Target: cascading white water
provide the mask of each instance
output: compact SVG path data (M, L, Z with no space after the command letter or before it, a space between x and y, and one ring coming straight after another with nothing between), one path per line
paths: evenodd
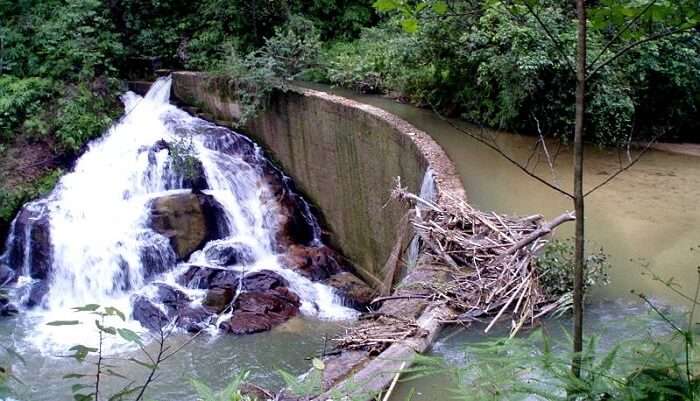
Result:
M46 327L42 322L76 318L69 308L90 303L116 306L130 316L130 298L148 285L148 272L143 260L144 249L154 258L171 270L158 278L199 300L203 292L183 288L176 283L176 267L176 256L167 239L149 228L149 204L154 197L182 189L184 180L175 170L167 149L153 147L159 142L173 143L191 139L196 158L201 162L208 188L204 193L213 196L224 209L229 236L211 243L192 255L190 262L210 266L205 250L214 243L242 243L252 250L252 262L229 268L247 274L265 269L276 272L289 282L289 288L300 297L302 313L327 319L346 319L355 316L355 310L344 307L331 288L311 281L281 265L273 247L278 213L275 202L267 202L269 191L260 170L250 159L262 158L260 149L251 143L252 155L220 151L236 134L196 118L169 104L171 78L160 78L143 98L129 91L123 97L126 113L101 139L94 141L76 163L74 171L62 178L53 192L44 200L28 206L49 214L51 250L51 272L43 307L31 311L37 318L37 341L45 343L76 343L78 333L72 330ZM318 225L313 220L314 243L320 243ZM8 252L1 258L8 259L16 233L9 238ZM31 247L31 233L22 235L25 247ZM28 248L23 259L28 264L31 253ZM19 273L28 277L30 268L26 267Z

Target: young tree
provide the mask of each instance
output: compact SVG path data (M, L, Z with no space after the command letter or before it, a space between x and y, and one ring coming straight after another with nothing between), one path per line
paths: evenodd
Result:
M373 4L380 12L395 12L401 15L403 29L409 32L418 31L421 17L463 17L478 14L483 7L501 6L515 18L527 13L533 17L543 32L543 37L552 42L558 53L575 75L575 122L573 139L574 151L574 186L572 192L564 189L529 170L528 166L516 161L499 148L496 142L462 129L466 133L495 150L530 176L572 199L576 215L575 241L573 350L572 371L576 376L580 376L580 371L583 331L583 288L585 253L585 197L605 185L637 162L649 146L601 183L584 192L584 136L587 126L587 90L589 82L612 67L619 58L637 47L662 38L688 32L698 33L700 21L700 2L696 0L603 0L597 1L575 0L575 11L576 41L575 50L565 46L558 34L540 18L540 12L555 0L417 0L378 0ZM602 31L609 40L590 62L588 58L589 47L588 38L588 28ZM543 148L549 159L544 140L541 136Z

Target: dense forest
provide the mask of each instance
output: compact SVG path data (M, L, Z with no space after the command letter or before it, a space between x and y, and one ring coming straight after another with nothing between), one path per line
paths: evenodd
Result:
M206 70L251 80L258 88L269 82L304 79L346 87L369 93L379 93L482 125L524 133L541 133L568 140L573 126L574 75L528 14L514 15L500 2L475 0L443 3L453 8L448 15L430 8L421 14L421 23L414 25L392 13L383 13L373 0L202 0L194 2L175 0L0 0L0 179L0 233L4 232L20 204L50 188L88 141L98 136L121 111L117 95L125 90L127 79L144 79L157 68ZM695 141L700 124L700 37L693 30L638 46L602 70L590 88L588 141L610 146L658 137L666 141ZM576 29L572 8L566 2L551 0L541 17L563 46L574 48ZM588 45L594 50L602 48L614 33L591 27ZM652 18L639 24L652 31L657 23Z

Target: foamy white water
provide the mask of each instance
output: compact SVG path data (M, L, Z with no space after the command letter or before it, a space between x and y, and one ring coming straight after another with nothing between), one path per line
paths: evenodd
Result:
M94 340L94 330L77 330L73 327L51 327L44 324L56 320L72 320L81 317L70 308L91 303L117 307L130 317L132 295L146 291L150 278L142 256L146 248L168 270L176 270L176 257L167 239L149 228L149 205L153 198L182 188L184 179L176 173L167 150L153 146L160 141L171 143L192 137L196 158L201 162L209 189L203 192L212 196L223 206L229 237L221 240L246 244L252 251L252 263L230 267L245 274L265 269L276 272L289 282L289 288L301 298L303 315L327 319L347 319L355 316L357 311L344 307L331 288L307 279L281 265L273 246L277 228L278 206L269 200L269 190L254 159L262 157L260 149L252 143L253 155L218 151L238 137L233 133L191 116L168 103L171 78L160 78L144 98L128 91L123 97L126 113L101 139L94 141L76 163L74 171L64 176L47 199L27 206L49 215L51 246L51 270L44 304L28 312L36 322L32 341L41 349L54 350L69 344L90 343ZM155 278L184 291L197 302L204 292L182 288L175 281L175 273L169 272ZM31 264L31 233L25 233L23 245L26 249L23 264ZM203 252L195 252L190 261L205 266L210 265ZM24 277L31 273L27 265L21 272ZM131 320L129 324L136 329L139 324ZM10 243L18 236L13 230ZM314 220L314 232L320 232ZM95 317L85 316L90 323Z

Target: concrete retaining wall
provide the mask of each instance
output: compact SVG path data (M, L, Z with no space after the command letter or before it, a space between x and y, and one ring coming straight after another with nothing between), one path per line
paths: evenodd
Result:
M435 177L438 198L444 194L464 198L465 193L454 166L440 147L428 135L395 116L378 108L314 90L292 87L287 91L274 93L269 107L242 130L264 147L285 172L293 178L301 191L321 212L325 227L331 231L331 244L344 252L367 282L378 285L382 277L382 269L395 244L400 222L407 210L396 202L387 202L396 177L400 175L403 186L414 192L419 192L424 173L431 167ZM173 94L179 101L198 108L203 114L220 123L230 124L240 116L240 110L225 81L209 78L202 73L174 72L173 77Z

